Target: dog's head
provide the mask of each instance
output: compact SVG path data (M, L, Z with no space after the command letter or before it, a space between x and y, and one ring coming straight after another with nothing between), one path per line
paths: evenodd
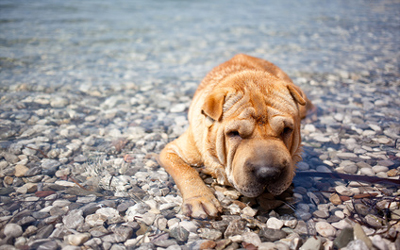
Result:
M226 177L235 188L244 195L250 197L255 197L261 194L265 188L273 194L280 194L290 186L295 173L295 163L300 160L300 146L301 142L300 131L300 124L301 118L299 105L306 105L303 92L294 85L262 71L245 71L223 79L222 83L212 90L205 99L202 109L208 131L206 146L225 169Z

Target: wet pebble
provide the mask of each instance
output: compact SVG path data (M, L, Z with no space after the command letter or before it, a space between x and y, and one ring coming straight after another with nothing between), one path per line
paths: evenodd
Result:
M316 229L319 234L324 237L331 237L335 235L336 233L336 229L330 224L326 222L321 221L316 223Z
M10 223L6 225L3 230L3 234L7 237L17 238L18 237L22 235L23 231L21 226L17 224L13 223Z

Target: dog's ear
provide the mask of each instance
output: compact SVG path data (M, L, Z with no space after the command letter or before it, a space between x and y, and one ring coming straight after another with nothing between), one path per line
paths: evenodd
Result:
M219 121L222 117L225 100L229 93L233 91L232 89L228 88L222 88L224 89L219 88L212 91L212 93L207 96L202 107L202 113L209 117L210 118L215 121Z
M288 84L287 87L290 93L296 102L303 106L307 103L303 96L305 96L301 89L294 85L290 84Z

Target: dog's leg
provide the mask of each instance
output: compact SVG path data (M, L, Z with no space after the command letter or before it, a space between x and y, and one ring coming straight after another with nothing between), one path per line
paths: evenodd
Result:
M189 132L186 132L176 140L168 144L162 151L160 155L160 163L172 177L181 193L183 198L182 210L185 215L203 219L207 218L208 216L215 217L222 208L218 201L210 189L208 188L200 177L198 173L191 165L201 164L198 152L194 145L194 142Z

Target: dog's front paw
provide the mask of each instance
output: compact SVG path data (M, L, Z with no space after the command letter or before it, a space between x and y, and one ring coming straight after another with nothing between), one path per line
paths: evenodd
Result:
M182 207L183 212L185 215L200 219L205 219L209 217L217 217L218 213L222 211L222 207L219 202L209 189L206 193L201 192L201 194L184 199Z

